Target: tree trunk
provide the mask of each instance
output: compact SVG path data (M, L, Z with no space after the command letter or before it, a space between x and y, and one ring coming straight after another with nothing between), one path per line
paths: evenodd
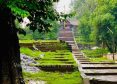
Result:
M14 21L15 17L12 14L10 10L11 9L6 8L2 8L1 10L0 8L0 27L1 25L0 30L0 55L1 53L0 57L1 55L0 60L0 84L24 84L22 74L22 70L20 62L20 52L19 48L20 50L17 34L17 32L15 28Z

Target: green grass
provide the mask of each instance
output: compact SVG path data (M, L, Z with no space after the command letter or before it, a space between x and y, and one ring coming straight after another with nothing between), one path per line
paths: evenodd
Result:
M49 65L49 64L52 65L67 64L72 64L67 62L71 62L71 61L74 63L71 63L75 65L76 63L73 58L72 55L72 53L70 51L66 50L58 50L55 52L44 52L33 50L32 50L28 48L21 47L20 50L20 52L29 56L36 59L37 57L37 59L40 58L40 60L36 60L37 62L43 65L43 64L46 65L46 64ZM66 60L66 62L65 62L61 60Z
M27 82L27 80L40 80L48 82L46 83L49 84L83 84L82 81L82 79L79 72L78 71L72 72L63 72L65 73L59 72L49 72L39 71L41 72L33 73L25 72L23 73L25 81Z
M19 40L19 43L27 43L40 42L61 42L58 40Z
M33 43L35 41L33 40L19 40L19 43Z
M102 57L103 54L107 54L109 52L107 50L101 49L90 50L86 49L88 50L82 50L82 51L87 57L92 58Z
M44 54L40 51L34 51L28 48L21 47L20 49L20 53L25 54L31 57L36 58L34 57L39 57L40 54Z
M52 72L42 71L31 73L33 72L29 73L31 72L23 72L23 75L26 82L26 84L28 84L28 80L32 80L39 81L39 80L47 82L45 83L48 84L83 84L82 81L82 79L78 70L77 72L76 69L72 72L63 72L65 73L59 72ZM34 59L39 57L40 58L42 58L38 60L38 59L36 61L43 65L59 65L63 64L67 65L70 63L66 63L63 61L60 60L62 59L69 59L65 62L69 62L73 61L72 65L73 64L75 67L76 65L76 64L72 56L72 54L69 50L65 49L67 50L57 50L54 52L44 52L32 50L28 48L25 48L21 47L20 49L21 53L23 53L29 56L34 58ZM41 56L42 54L43 56L43 57ZM34 66L36 65L31 65Z
M100 58L90 58L90 61L95 62L115 62L113 60L109 60L109 59L102 57L98 57Z
M95 45L95 42L87 42L82 39L83 38L76 37L75 39L77 43L84 45Z
M93 50L82 50L82 51L86 57L88 57L91 62L115 62L112 60L110 60L106 58L103 56L101 55L106 54L108 51L107 50L97 49ZM102 54L102 53L103 53L104 54Z
M40 64L51 64L51 65L56 65L56 64L69 64L64 62L64 61L61 60L67 60L66 62L68 61L73 61L73 63L72 64L75 64L75 62L72 56L72 53L68 51L62 51L62 50L56 51L56 52L45 52L45 56L37 62L40 62ZM67 55L62 55L63 53ZM57 54L60 54L60 55L57 55ZM59 57L62 57L62 58L59 58ZM58 58L57 57L58 57Z

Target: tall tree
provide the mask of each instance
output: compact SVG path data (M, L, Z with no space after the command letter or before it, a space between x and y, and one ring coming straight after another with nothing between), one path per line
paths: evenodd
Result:
M95 32L96 38L96 40L99 45L102 44L106 45L109 50L111 53L115 53L116 51L116 46L117 48L116 41L117 34L115 33L117 33L116 26L117 28L116 22L117 24L116 20L117 20L115 12L117 11L115 11L117 8L117 4L116 6L117 1L115 0L97 0L98 5L95 10L93 14L92 13L92 17L93 21L92 19L92 24L94 28L94 31L97 31Z
M108 48L108 49L111 53L115 53L117 50L117 39L116 41L117 37L117 12L116 14L117 8L117 0L86 0L80 1L82 0L76 0L77 2L75 8L76 6L75 10L78 9L78 18L80 21L79 28L80 26L79 31L80 29L80 35L84 36L88 35L87 34L91 36L90 38L91 39L92 39L91 37L93 37L98 45L99 46L103 45L102 44ZM87 37L84 37L84 39L87 39ZM82 4L79 4L80 3ZM90 31L92 32L89 32Z
M1 25L0 32L0 39L1 37L0 46L1 46L0 49L1 53L0 62L0 84L24 84L22 73L22 70L20 62L20 53L19 48L20 48L18 39L17 35L17 31L18 32L22 33L21 32L25 34L25 33L22 29L18 28L17 29L14 22L16 18L17 19L18 19L20 23L22 20L22 18L27 17L31 20L30 28L34 31L34 30L38 29L39 32L45 31L43 32L49 31L49 27L52 25L47 21L50 20L56 20L58 18L58 14L57 13L53 8L53 1L51 0L0 0L0 27Z
M79 22L78 31L77 31L80 38L83 42L88 42L92 41L91 35L92 31L91 33L92 29L90 22L90 19L91 15L94 11L97 5L96 2L96 0L75 0L74 7L74 11L77 11L77 15L75 16L78 18Z

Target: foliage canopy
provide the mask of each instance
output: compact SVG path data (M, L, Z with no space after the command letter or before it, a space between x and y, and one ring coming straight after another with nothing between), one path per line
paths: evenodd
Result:
M117 47L117 39L116 41L117 37L117 12L116 14L117 8L117 0L77 0L74 7L75 11L79 11L77 12L77 16L80 22L79 27L79 31L78 31L80 35L83 40L84 41L86 42L95 41L98 46L100 46L107 47L112 54L113 51L113 53L117 51L116 49Z
M22 22L24 17L28 17L29 18L31 22L30 27L31 30L35 31L36 29L40 32L44 31L44 32L48 31L47 32L51 30L49 28L52 26L50 22L55 20L59 20L58 19L59 16L57 12L53 7L53 0L7 0L9 1L5 0L4 1L2 0L0 1L2 9L7 8L9 8L12 12L13 15L17 18L19 22ZM23 30L19 29L20 32L20 30L24 32Z

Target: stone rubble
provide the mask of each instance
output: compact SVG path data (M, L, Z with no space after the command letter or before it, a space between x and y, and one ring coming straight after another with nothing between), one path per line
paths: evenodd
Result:
M35 60L28 56L24 54L19 55L21 56L21 63L23 70L25 70L27 72L37 72L41 70L37 67L33 66L30 65L34 65L38 64Z

